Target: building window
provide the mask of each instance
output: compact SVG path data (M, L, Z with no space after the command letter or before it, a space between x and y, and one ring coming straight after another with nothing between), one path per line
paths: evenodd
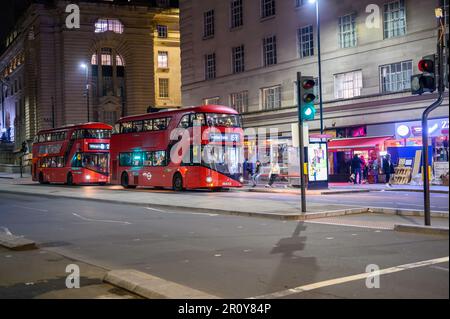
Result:
M232 48L232 59L233 69L233 73L240 73L245 71L244 49L244 48L243 44L240 46Z
M386 65L380 66L380 76L381 88L383 93L395 92L399 92L409 90L411 85L412 67L412 61L406 61L402 62Z
M122 34L124 30L124 26L123 25L119 20L115 19L100 19L96 21L95 26L95 33L101 33L109 31L111 31L115 33Z
M168 52L166 51L159 51L158 54L158 68L168 68Z
M269 66L277 64L277 51L276 40L276 36L271 36L273 37L268 37L264 39L263 40L263 48L264 66Z
M168 38L168 27L165 25L157 25L157 28L158 38Z
M241 91L243 92L233 93L230 96L230 105L238 112L242 114L248 111L248 91Z
M232 0L231 3L231 28L235 28L243 25L243 5L242 0Z
M314 55L314 40L313 29L312 25L311 25L300 28L298 31L300 57L302 58L312 56Z
M160 7L169 7L170 5L170 1L168 0L157 0L157 6Z
M355 47L357 42L356 25L355 21L356 15L354 14L350 14L340 17L339 18L339 37L340 47L343 48Z
M112 64L112 50L108 48L102 48L101 59L101 64L104 66L111 66Z
M125 64L123 58L116 51L111 48L103 48L98 52L96 52L92 55L91 60L92 92L93 96L124 96L125 90ZM107 123L113 123L112 121Z
M124 66L124 63L122 57L120 55L116 55L116 65L119 66Z
M204 12L204 36L205 38L214 36L214 10L209 10L211 11Z
M167 78L160 78L159 81L159 97L162 98L169 98L169 79Z
M276 12L275 5L275 0L261 0L261 16L262 18L266 18L272 16L274 16Z
M211 98L205 98L203 101L203 105L219 105L220 101L220 97L213 97Z
M300 7L308 3L307 0L296 0L296 4L295 5L296 7Z
M205 79L207 80L214 79L216 76L216 62L215 53L211 54L209 54L205 55Z
M334 81L335 99L347 99L356 97L361 95L361 90L363 86L362 83L362 71L361 70L357 71L338 74L334 75Z
M280 85L268 88L264 88L260 91L262 91L262 105L264 110L272 110L276 109L281 108L281 85Z
M384 38L391 38L404 35L406 34L406 11L405 9L404 0L397 1L391 2L384 5Z

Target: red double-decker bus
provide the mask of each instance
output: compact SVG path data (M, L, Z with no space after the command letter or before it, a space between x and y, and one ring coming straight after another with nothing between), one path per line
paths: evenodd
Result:
M202 188L217 190L224 188L241 187L243 182L242 171L243 133L240 115L233 109L223 106L207 105L122 118L116 124L111 140L111 184L120 184L125 188L134 188L138 186L149 187L171 188L177 191ZM175 153L178 160L173 159ZM195 139L194 134L199 137Z
M74 125L48 130L40 131L35 138L32 152L33 156L32 163L32 179L42 184L47 183L65 183L69 185L80 184L105 184L109 182L109 152L112 127L102 123L87 123L85 124Z

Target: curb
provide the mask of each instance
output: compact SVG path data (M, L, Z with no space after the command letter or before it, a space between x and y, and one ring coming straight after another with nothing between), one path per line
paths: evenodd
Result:
M400 189L384 189L384 191L388 191L392 192L396 191L401 192L412 192L423 193L423 190L417 189L402 189L398 188ZM441 190L430 190L430 193L441 194L449 194L449 191Z
M219 299L219 297L166 280L136 270L128 269L122 270L113 270L108 272L105 276L103 280L105 282L126 290L143 297L150 299Z
M360 190L322 190L324 191L318 190L308 190L306 191L306 195L333 195L337 194L360 193L367 193L371 191L366 189L362 189ZM300 194L300 190L290 189L259 189L252 188L248 189L244 189L242 190L247 192L266 193L273 193L277 194L281 193L286 194L298 195Z
M17 251L21 251L37 249L37 247L34 241L29 240L22 237L14 236L15 235L0 234L0 246L4 247L11 250Z
M189 206L166 205L147 203L141 203L124 201L109 199L101 199L86 197L75 197L66 195L48 194L38 194L26 192L4 190L0 190L0 193L25 194L29 196L39 196L49 198L56 198L54 197L65 198L75 200L82 200L125 205L131 205L141 207L147 207L164 209L187 210L209 214L213 213L221 215L256 217L280 220L301 220L343 216L353 214L371 213L392 214L403 216L414 216L419 217L424 215L423 211L417 210L396 209L379 207L358 207L339 210L319 212L313 212L304 214L300 213L285 213L281 212L277 213L247 212L243 211L235 211L220 209L201 208ZM449 218L449 212L431 212L431 217Z
M424 211L422 210L401 209L397 209L381 207L369 207L369 211L373 213L377 213L393 215L404 216L420 217L424 217ZM449 218L449 212L439 211L435 211L430 213L431 217L438 218Z
M393 226L395 231L403 232L418 233L422 234L439 235L448 236L449 234L449 228L445 227L420 226L420 225L401 224L397 224Z

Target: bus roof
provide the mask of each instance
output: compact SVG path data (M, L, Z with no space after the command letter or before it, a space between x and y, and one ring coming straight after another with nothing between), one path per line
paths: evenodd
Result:
M57 128L50 129L44 130L39 131L38 134L42 134L55 132L74 129L95 129L112 130L112 126L109 125L104 123L96 122L88 122L90 123L85 123L69 125Z
M204 105L202 106L195 106L187 107L179 109L158 112L152 113L148 113L139 115L124 117L119 120L118 123L123 122L136 120L140 120L172 116L176 114L189 113L208 113L231 114L236 114L234 115L240 114L232 108L226 106L216 105Z

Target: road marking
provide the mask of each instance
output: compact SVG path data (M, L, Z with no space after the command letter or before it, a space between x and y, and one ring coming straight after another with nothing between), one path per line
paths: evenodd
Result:
M249 298L250 299L269 299L280 298L299 293L313 290L326 287L350 282L365 279L373 275L372 271L360 274L338 278L319 282L298 287L277 292ZM449 256L445 257L439 258L429 260L406 264L392 267L380 270L377 273L379 276L398 272L411 269L422 267L430 266L436 264L444 263L449 261Z
M429 268L431 268L444 271L449 272L449 268L447 268L439 266L432 266Z
M145 207L145 209L159 212L166 213L166 211L154 208L149 207Z
M122 221L106 220L92 219L81 216L80 215L76 213L73 213L71 214L81 219L86 221L99 222L114 223L118 223L128 225L132 224L131 223Z
M332 222L314 221L305 221L305 223L321 224L337 226L353 227L371 229L376 229L393 230L394 226L390 227L384 226L386 227L380 226L369 226L353 224L349 224Z
M10 206L24 209L33 210L41 212L49 212L48 210L35 208L31 207L16 205L12 205Z
M12 236L13 235L7 227L0 227L2 230L3 228L3 231L7 234L5 235Z

